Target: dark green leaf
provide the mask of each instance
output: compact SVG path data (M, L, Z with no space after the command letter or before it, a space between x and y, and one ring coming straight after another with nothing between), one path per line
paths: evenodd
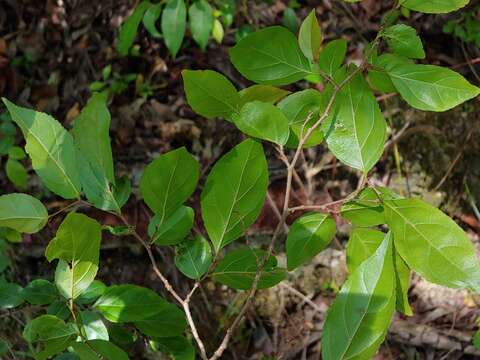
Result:
M47 309L47 314L55 316L63 320L67 320L71 315L71 312L66 303L64 300L56 300L49 305Z
M176 337L167 337L153 340L153 345L156 350L157 349L163 353L167 354L174 360L195 360L195 349L189 340L182 336L178 336Z
M387 28L383 31L382 35L386 40L389 46L392 50L396 54L410 58L419 59L425 59L425 54L422 43L420 38L417 34L415 29L409 26L402 24L397 24Z
M184 0L168 0L167 2L161 18L161 28L165 41L167 47L174 58L175 58L181 46L184 37L186 25L186 9Z
M8 157L11 159L17 160L21 160L25 159L26 155L24 151L21 147L15 146L14 146L10 148L8 152ZM3 134L3 131L2 132Z
M5 309L15 308L20 305L24 302L23 295L23 291L22 287L17 284L13 283L8 283L0 280L0 308Z
M5 167L5 171L8 178L18 189L23 190L27 188L28 179L28 175L27 171L23 165L19 161L15 160L9 158L6 163Z
M316 61L318 57L322 40L321 30L316 17L315 10L312 10L302 23L299 32L298 39L299 45L303 53L306 57L312 61Z
M192 279L200 279L208 270L212 262L212 254L210 246L207 240L200 236L196 236L194 239L185 241L178 246L175 258L175 264L180 271L186 276Z
M134 322L136 328L145 335L153 337L167 337L181 335L185 330L186 325L187 325L184 313L175 305L165 302L165 304L158 308L156 314Z
M139 5L137 5L133 12L122 25L119 33L117 46L117 50L120 55L124 56L128 55L130 49L135 39L136 33L137 35L138 28L146 10L151 6L150 2L146 1L142 1Z
M149 226L149 233L152 238L152 241L159 245L175 245L183 241L190 232L193 226L194 220L194 211L192 208L182 205L170 216L161 223L160 222L161 220L159 215L155 215L151 220Z
M87 341L87 343L83 342L76 342L71 345L74 351L79 357L82 360L100 360L99 354L102 360L128 360L129 358L127 354L120 348L114 344L110 342L100 339L96 339Z
M58 293L55 285L48 281L43 279L37 279L30 282L23 290L22 297L27 301L32 304L37 305L43 305L50 304L58 298Z
M188 11L189 19L189 23L193 39L195 40L202 50L205 50L212 29L213 23L213 11L209 3L205 0L198 0L190 6Z
M9 194L0 196L0 226L13 229L19 232L30 233L35 233L42 229L45 225L48 219L48 214L45 208L41 202L30 195L18 193Z
M292 8L287 7L283 12L283 16L282 20L283 26L284 26L288 29L294 34L296 34L298 29L298 21L299 21L295 12Z

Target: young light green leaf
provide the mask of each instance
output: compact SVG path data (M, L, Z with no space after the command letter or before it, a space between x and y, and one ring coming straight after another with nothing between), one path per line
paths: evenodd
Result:
M290 133L288 120L280 110L272 104L259 101L254 101L246 104L242 107L238 114L234 114L233 120L237 127L244 133L253 137L269 141L283 146L287 142Z
M140 192L143 197L145 202L160 219L159 221L160 225L179 208L191 195L195 189L199 176L199 165L196 159L183 147L161 155L151 162L145 169L140 181Z
M137 5L133 12L122 25L119 33L117 45L117 50L120 55L124 56L128 55L130 49L133 43L138 30L138 27L143 17L145 12L151 5L149 1L143 1Z
M48 214L43 204L38 200L30 195L19 193L12 193L0 196L0 226L16 230L16 231L26 233L33 233L37 232L43 228L47 222L48 218Z
M274 104L290 93L291 92L283 89L268 85L262 85L256 84L242 90L238 92L239 97L240 95L239 108L240 108L248 102L257 101Z
M446 13L454 11L459 9L463 7L468 4L470 0L401 0L400 5L408 9L420 12L427 13Z
M17 284L13 283L9 283L1 280L0 285L0 309L7 309L14 308L20 305L24 302L23 294L23 290L21 286Z
M397 54L408 58L419 59L425 59L425 54L421 39L417 34L415 29L404 24L398 24L386 28L382 33L392 51Z
M43 305L50 304L58 298L58 293L55 285L48 281L44 279L37 279L30 282L23 290L22 297L28 302L35 305Z
M27 171L21 162L13 159L9 158L5 165L5 171L8 178L15 186L18 190L26 190L28 183L28 175Z
M201 194L201 204L202 216L206 230L217 252L224 246L240 237L256 220L264 203L268 184L268 170L266 158L261 143L251 139L247 139L235 147L218 161L212 169L207 178L205 186Z
M186 325L187 325L184 313L176 305L165 302L165 305L160 308L156 314L140 320L135 321L134 324L137 329L145 335L157 338L162 337L178 336L184 333Z
M165 43L174 59L181 46L184 37L186 25L186 9L184 0L167 0L161 19L161 29L164 37Z
M290 135L286 145L287 147L296 148L298 145L299 139L302 135L305 135L309 128L315 124L318 120L320 111L325 109L324 98L319 91L312 89L308 89L291 94L284 99L276 106L281 110L288 120L290 128ZM304 148L320 144L323 140L323 134L321 130L317 128L309 137L305 142Z
M348 278L330 309L327 315L323 330L322 347L322 359L328 360L353 359L370 359L376 352L385 337L395 309L395 285L393 255L393 239L388 233L382 243L373 255L362 263Z
M328 121L324 122L322 126L329 149L340 161L351 167L361 170L366 173L372 168L379 159L382 154L386 136L386 124L379 106L362 75L358 74L340 91L335 104L336 109Z
M105 340L99 339L94 340L89 340L86 342L75 342L71 344L75 354L79 356L80 360L95 360L99 359L100 354L103 360L130 360L126 352L111 342Z
M200 279L208 270L212 262L212 254L210 246L207 240L200 236L196 236L194 239L185 241L178 246L175 258L175 265L184 275L192 279Z
M157 3L159 4L154 4L149 7L146 11L143 17L143 21L142 21L145 28L150 34L152 36L155 38L161 38L162 36L160 32L158 30L155 24L158 19L159 19L161 13L162 7L162 3Z
M291 32L282 27L276 26L271 26L248 35L239 41L234 47L230 49L230 57L232 62L235 67L244 77L257 83L275 85L286 85L297 81L303 78L310 73L310 66L308 60L301 51L296 38Z
M86 339L90 340L99 339L108 341L109 339L108 331L103 321L101 316L96 312L92 311L81 311L79 314L79 318L81 322L82 326L82 330L84 332Z
M199 114L208 118L219 117L230 119L231 115L238 110L240 102L240 97L232 83L224 76L217 72L209 70L183 70L182 74L187 101L194 111Z
M329 76L333 76L336 71L340 68L344 61L346 55L347 49L347 41L343 39L339 39L328 42L323 49L322 49L318 58L318 65L321 70Z
M194 211L192 208L182 205L170 216L160 223L161 220L159 215L152 216L149 226L149 234L154 242L158 245L175 245L183 241L190 232L193 226L194 220Z
M216 18L213 20L212 35L213 39L219 44L221 44L223 40L224 34L224 29L221 22Z
M453 288L469 288L480 293L480 264L471 241L460 227L444 213L419 199L400 199L398 200L384 200L386 222L394 234L396 249L411 269L417 272L427 280L437 284Z
M59 260L55 273L55 283L61 295L67 299L75 299L88 289L88 288L95 278L99 266L89 261L76 261L69 265L65 260Z
M213 11L209 3L205 0L198 0L190 6L188 11L189 19L189 23L193 39L195 40L202 50L205 50L213 25Z
M163 338L152 340L151 344L153 345L154 349L159 349L163 353L167 354L172 357L173 360L195 360L195 349L189 340L183 336L177 336L173 337Z
M420 110L442 112L450 109L480 94L480 88L472 85L464 78L453 70L433 65L407 64L398 63L386 69L394 85L404 100L413 107Z
M75 149L72 137L62 126L59 122L49 115L26 108L17 106L3 97L2 99L14 122L20 127L25 138L26 144L25 149L32 161L32 166L48 189L66 199L79 198L81 186L80 179L76 165L76 156Z
M212 275L213 279L232 288L242 290L247 290L252 287L254 279L259 268L267 255L267 252L259 249L255 250L243 247L227 253L224 258L220 261ZM268 288L274 286L286 278L286 270L282 268L277 268L277 261L274 256L270 256L266 262L259 280L257 288L262 289Z
M106 319L112 322L132 322L147 319L161 312L166 308L170 308L171 304L166 301L155 292L147 288L129 284L127 285L120 285L110 286L100 298L96 302L93 307L101 312Z
M312 61L317 61L318 57L322 40L321 30L316 17L315 10L312 10L302 23L299 31L298 38L299 46L303 53L308 59Z
M319 213L310 213L302 216L295 221L289 230L286 242L287 268L291 271L301 265L309 261L329 245L334 236L336 229L336 225L334 219L330 216Z

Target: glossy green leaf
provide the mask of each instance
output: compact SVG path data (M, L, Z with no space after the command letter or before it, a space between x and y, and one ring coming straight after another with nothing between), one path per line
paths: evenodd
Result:
M394 234L396 249L410 268L418 273L430 282L453 288L469 288L480 293L480 264L473 245L463 230L449 217L439 210L419 199L401 199L397 200L384 200L386 222Z
M167 307L171 305L155 292L147 288L128 284L126 285L117 285L108 287L104 294L98 299L94 305L95 309L99 310L106 319L112 322L132 322L146 319L157 314Z
M281 110L288 120L290 128L290 135L286 145L295 149L298 145L299 139L302 134L305 135L309 128L317 122L321 112L325 107L323 95L318 91L313 89L308 89L291 94L284 99L276 106ZM317 128L305 142L305 147L308 147L320 144L323 140L323 134L321 130ZM310 120L306 121L310 116Z
M189 340L183 336L178 336L174 337L169 337L156 339L151 341L151 343L155 349L159 349L163 353L167 354L174 360L195 360L195 349Z
M7 309L14 308L20 305L24 302L23 294L23 290L21 286L17 284L13 283L8 283L4 281L0 281L0 309Z
M105 284L102 282L98 280L94 280L88 287L75 301L79 304L90 304L92 303L100 297L105 292L107 288Z
M242 107L239 113L233 116L233 120L237 127L244 133L253 137L269 141L283 146L287 142L290 133L288 120L280 110L272 104L258 101L254 101L246 104Z
M181 46L184 37L186 25L186 9L184 0L168 0L162 14L161 21L161 29L164 37L165 43L174 59Z
M386 123L375 97L368 87L366 82L361 74L354 77L339 93L335 105L335 110L329 120L323 123L323 129L329 149L340 161L351 167L361 170L366 173L372 168L379 159L382 154L386 137Z
M215 164L207 178L205 186L201 194L201 204L202 216L206 230L217 252L224 246L240 237L256 221L264 202L268 184L268 170L266 158L261 143L254 140L248 139L239 144L226 154Z
M109 339L108 331L103 321L101 316L96 312L92 311L81 311L79 314L79 318L81 322L82 326L82 330L86 338L86 339L90 340L99 339L108 341Z
M344 284L327 314L323 330L322 345L322 359L328 360L345 359L371 359L385 338L395 307L395 285L393 255L393 239L388 233L375 253L361 264L350 276Z
M6 99L2 98L14 122L20 127L25 138L26 144L25 149L32 161L32 166L48 189L66 199L79 198L81 186L80 179L76 165L76 158L75 149L72 136L63 128L61 124L48 114L17 106Z
M162 223L178 209L192 194L197 184L199 176L199 166L197 160L183 147L161 155L151 162L145 169L140 181L140 192L145 202L155 214L160 217L159 223Z
M310 66L308 60L301 51L296 38L291 32L282 27L277 26L273 26L255 32L246 36L237 43L234 47L230 49L230 57L232 62L235 67L244 77L257 83L275 85L286 85L297 81L303 78L310 73Z
M404 24L398 24L386 28L382 33L392 51L397 54L408 58L419 59L425 59L425 54L421 39L417 34L415 29Z
M8 178L19 190L24 190L27 188L28 180L28 175L27 171L23 165L19 161L9 158L5 165L5 171Z
M290 228L286 242L287 268L290 271L309 261L329 245L334 236L336 229L335 220L330 216L319 213L308 213L297 219Z
M419 110L440 112L448 110L480 94L480 88L472 85L464 78L461 75L450 69L432 65L406 64L399 63L387 69L389 75L394 85L404 100L411 106Z
M149 7L146 11L143 17L143 24L145 28L149 33L149 34L155 38L161 38L162 36L160 32L158 30L155 24L159 18L161 13L162 7L162 3L157 3L159 4L154 4Z
M146 10L152 5L147 1L143 1L137 5L133 12L126 20L122 25L119 33L117 45L117 50L120 55L124 56L128 55L130 49L135 39L138 29L138 28Z
M67 299L75 299L85 291L86 291L95 278L99 266L89 261L76 261L69 265L65 260L59 260L55 273L55 283L61 295Z
M134 322L135 327L146 336L156 337L167 337L180 335L184 333L187 323L183 311L173 304L165 302L162 306L157 309L157 313L153 315Z
M76 328L72 323L66 323L62 320L52 315L42 315L30 321L25 327L23 333L23 337L30 343L37 343L41 344L42 348L39 352L35 354L35 359L42 360L49 358L51 356L61 352L67 348L76 338L78 336Z
M80 360L100 360L99 354L102 360L128 360L129 358L125 351L120 348L111 342L104 340L100 339L96 339L87 341L87 343L83 342L76 342L71 345L75 353L79 356Z
M468 4L470 0L403 0L399 2L405 8L416 11L426 13L446 13L454 11L459 9L463 7Z
M210 246L207 240L200 236L196 236L194 239L185 241L178 246L175 258L175 265L184 275L192 279L200 279L208 270L212 262L212 254Z
M37 232L43 228L47 222L48 218L48 212L40 201L30 195L18 193L12 193L10 194L0 196L0 226L16 230L16 231L26 233L33 233Z
M192 36L196 43L200 46L202 50L205 50L213 25L213 12L212 8L209 3L205 0L197 0L190 6L188 11L189 19L189 23Z
M322 40L321 30L316 17L315 10L312 10L302 23L299 31L298 40L300 48L305 56L312 61L316 61L318 57Z
M155 215L151 220L149 224L149 233L152 239L157 245L175 245L183 241L190 232L193 226L194 220L194 211L192 208L182 205L170 216L161 223L160 222L161 220L159 215Z
M253 250L249 248L243 247L238 249L228 252L222 260L218 264L212 275L213 279L232 288L242 290L247 290L252 287L254 279L259 268L267 255L267 252L259 249ZM286 269L277 267L277 261L274 256L270 256L266 262L259 280L257 288L262 289L268 288L274 286L286 278Z
M329 76L333 76L336 71L340 68L344 61L346 55L347 49L347 41L343 39L339 39L328 42L323 49L322 49L318 58L318 65L321 70Z
M274 104L290 93L291 92L283 89L268 85L262 85L256 84L242 90L237 93L240 97L239 106L240 108L248 102L257 101Z
M232 83L224 76L217 72L209 70L183 70L182 74L187 101L194 111L199 114L208 118L218 117L230 119L231 115L239 109L240 97Z
M37 279L30 282L23 290L22 297L28 302L35 305L43 305L50 304L58 298L58 293L55 285L48 281L44 279Z

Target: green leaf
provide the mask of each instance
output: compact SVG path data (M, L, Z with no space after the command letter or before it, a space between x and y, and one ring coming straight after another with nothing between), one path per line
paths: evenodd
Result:
M386 70L386 68L391 66L395 63L400 62L405 63L409 63L408 59L395 56L395 55L386 53L374 58L371 61L373 67L368 70L368 79L369 84L374 90L379 91L385 93L396 93L397 91L391 79Z
M341 90L337 97L335 105L335 111L328 121L324 122L322 128L325 133L325 137L330 151L342 162L351 167L361 170L366 173L372 168L379 159L382 154L386 136L386 124L379 106L362 75L358 74Z
M336 229L335 220L330 216L319 213L308 213L297 219L290 228L287 238L286 244L287 266L288 270L290 271L309 261L328 246L334 236Z
M213 11L209 3L205 0L198 0L190 6L188 11L189 19L189 23L193 39L200 46L202 50L205 50L213 25Z
M322 347L322 359L328 360L341 359L371 359L385 338L395 307L395 287L392 237L388 233L385 238L374 254L362 263L348 278L327 314L323 330Z
M25 159L26 155L24 151L21 147L15 146L14 146L10 148L8 152L8 157L11 159L17 160L21 160ZM3 134L3 131L2 132Z
M427 13L446 13L454 11L463 7L469 3L469 0L404 0L400 1L400 5L408 9L420 12Z
M156 314L134 322L135 327L146 336L157 337L167 337L180 335L184 333L187 324L184 313L176 305L165 302L165 304L158 308Z
M366 228L354 228L351 233L347 246L347 252L346 250L348 268L350 273L354 272L360 265L364 261L368 258L373 255L382 242L385 237L384 233L380 231ZM396 306L397 310L409 316L413 314L409 304L408 295L408 290L410 282L410 270L398 253L394 251L394 260L396 284Z
M104 294L101 296L93 306L95 309L99 310L106 319L112 322L131 322L143 320L151 317L161 312L171 305L156 293L150 289L134 285L126 284L128 285L117 285L108 287Z
M340 68L344 61L346 55L347 49L347 41L343 39L339 39L328 42L323 49L322 49L318 58L318 65L321 70L328 75L332 77L336 71Z
M63 320L67 320L71 315L71 311L70 310L66 304L65 300L56 300L50 304L47 309L47 314L55 316Z
M108 341L109 339L108 331L103 321L101 316L96 312L90 311L80 311L79 316L82 326L82 330L84 331L85 337L89 340L99 339Z
M93 303L96 300L105 292L107 288L105 284L102 282L98 280L94 280L82 294L76 299L76 303L84 305Z
M398 24L386 28L382 33L382 35L386 40L393 52L399 55L415 59L425 59L425 54L421 40L417 34L415 29L410 26L402 24Z
M248 102L257 101L274 104L290 93L291 92L283 89L268 85L262 85L256 84L242 90L237 93L240 97L239 106L240 108Z
M195 360L195 349L189 340L182 336L178 336L176 337L169 337L152 340L151 343L154 347L159 349L163 353L167 354L174 360Z
M355 199L344 204L341 208L340 216L348 220L353 224L357 226L367 226L365 227L381 225L386 223L383 206L373 188L366 188L361 191ZM384 199L397 199L401 197L390 189L383 187L376 187L377 192L381 194Z
M287 141L290 133L288 120L280 110L272 104L258 101L254 101L246 104L242 107L239 113L233 116L233 120L237 127L244 133L253 137L273 142L280 145L284 145Z
M0 281L0 309L7 309L14 308L20 305L24 302L23 291L22 287L17 284L13 283L8 283L4 281Z
M266 158L261 143L251 139L247 139L235 147L221 158L214 166L207 178L205 186L201 194L201 204L202 216L206 230L217 252L224 246L240 237L256 220L262 208L266 194L268 183L268 170Z
M99 355L101 355L102 360L128 360L129 358L127 354L120 348L114 344L105 340L99 339L91 340L85 342L76 342L71 345L75 353L79 356L80 360L98 360L100 359Z
M0 338L0 355L1 357L5 357L9 352L10 351L10 347L9 343L5 340ZM191 359L194 360L194 359L195 358Z
M222 24L216 17L213 21L212 34L213 39L219 44L221 44L223 40L224 34L224 29Z
M325 107L324 98L319 91L312 89L307 89L291 94L284 99L276 106L281 110L288 120L290 128L290 135L286 145L287 147L296 148L303 129L303 135L305 135L309 128L313 126L318 120L320 113ZM323 140L323 134L320 129L316 129L305 142L305 147L309 147L320 144ZM306 122L306 121L309 116L311 118Z
M231 115L239 109L240 97L232 83L224 76L217 72L209 70L183 70L182 75L184 83L184 88L188 103L196 113L208 118L219 117L230 119Z
M315 10L312 10L302 23L299 31L298 40L300 48L305 56L311 61L316 61L319 55L322 38L321 30L316 17Z
M52 239L46 248L45 255L48 261L59 259L70 262L87 261L98 264L101 236L101 226L96 220L92 219L85 215L73 212L68 214L58 228L55 238Z
M37 279L30 282L23 290L22 297L27 301L32 304L37 305L43 305L50 304L58 298L58 293L55 285L48 281L43 279Z
M408 64L398 63L387 69L387 71L394 85L405 101L411 106L420 110L442 112L453 108L462 103L479 95L480 91L478 87L472 85L464 78L459 74L452 70L438 66L430 65Z
M161 18L161 29L164 37L165 43L174 59L181 46L184 37L186 25L186 9L184 0L168 0L167 2Z
M41 202L30 195L18 193L13 193L0 196L0 226L16 230L16 231L26 233L36 233L44 227L48 219L48 215L47 211Z
M133 12L121 26L118 38L117 46L117 50L120 55L124 56L128 55L130 49L135 39L136 33L137 35L138 28L146 10L152 5L147 1L143 1L137 5Z
M298 24L299 20L295 12L292 8L288 7L283 11L283 13L282 22L283 26L290 30L293 34L296 34L298 29Z
M17 106L6 99L2 98L14 121L21 129L25 138L26 144L25 149L32 161L32 166L48 189L66 199L79 198L81 186L80 179L76 165L76 158L75 149L72 137L62 126L61 124L52 117L44 113Z
M19 161L9 158L6 163L5 167L5 171L8 178L18 189L23 190L27 188L28 179L28 175L27 171L23 165Z
M242 39L229 51L231 60L236 69L246 78L257 83L275 85L286 85L297 81L303 78L310 73L310 66L308 60L301 51L296 38L292 33L283 27L274 26L260 30L248 35Z
M111 119L107 104L107 98L106 94L100 93L94 93L74 123L73 134L75 145L78 150L79 167L81 178L81 184L88 200L98 208L105 210L113 210L119 212L120 206L116 200L110 185L115 183L112 153L109 135L109 130Z
M70 266L65 260L59 260L55 273L55 283L61 295L67 299L75 299L84 292L86 291L95 278L99 266L89 261L79 261L73 262Z
M185 241L178 246L175 258L175 265L184 275L192 279L200 279L208 270L212 262L212 254L210 246L207 240L200 236L196 236L194 239Z
M183 147L161 155L151 162L145 169L140 181L140 192L143 197L145 202L160 219L159 223L161 224L179 208L191 195L195 189L199 176L199 166L197 160Z
M247 290L252 287L255 276L268 253L260 249L253 250L247 247L243 247L238 249L228 252L222 260L218 264L212 275L213 279L232 288L240 290ZM266 262L258 283L258 289L264 289L274 286L286 278L286 270L282 268L277 268L277 261L274 256L270 256Z
M149 7L146 11L143 17L143 24L145 28L150 34L152 36L155 38L161 38L162 36L160 32L158 30L155 24L158 19L159 19L161 13L162 7L162 3L157 3L159 4L154 4Z
M170 216L160 223L161 220L159 215L155 215L151 220L149 224L149 233L152 239L157 245L175 245L183 241L190 232L193 226L194 220L194 211L192 208L182 205Z
M42 346L42 350L34 355L36 360L43 360L64 350L75 340L78 335L74 324L70 323L66 323L62 320L52 315L42 315L30 321L23 330L23 337L30 343L40 343Z
M442 212L419 199L400 199L398 200L384 200L386 222L394 234L396 249L411 269L417 272L427 280L440 285L453 288L470 288L480 293L480 265L473 246L470 240L464 232L455 222Z

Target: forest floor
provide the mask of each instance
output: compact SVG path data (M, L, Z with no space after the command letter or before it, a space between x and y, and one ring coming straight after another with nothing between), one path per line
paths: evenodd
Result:
M119 25L132 8L132 3L126 0L108 0L30 1L0 0L0 94L14 101L52 114L68 128L89 97L89 84L100 79L106 65L122 76L133 73L152 84L154 95L141 97L134 81L121 93L114 96L109 106L112 115L111 136L117 175L129 175L134 185L134 194L127 205L126 213L142 234L147 232L148 210L136 200L138 180L145 165L158 154L185 145L200 161L205 174L213 162L242 138L231 123L203 119L195 115L185 102L180 72L184 69L213 69L226 74L239 89L249 85L233 68L228 59L228 48L234 44L234 30L244 23L259 27L282 23L283 2L243 1L233 26L226 34L223 45L211 41L205 53L187 39L175 61L168 55L163 43L148 36L142 30L137 38L141 50L139 56L124 58L116 54L115 45ZM475 100L446 113L423 113L410 109L397 96L381 96L379 100L391 127L390 141L383 157L374 170L374 181L391 187L400 193L422 197L446 211L462 226L480 251L480 223L471 204L480 205L480 99ZM350 226L339 219L337 236L330 249L317 256L311 264L292 274L284 284L261 292L235 337L226 359L262 359L265 355L283 359L317 359L323 317L336 292L346 277L344 249ZM396 316L389 334L376 359L480 359L480 351L472 346L472 337L478 326L480 299L466 292L448 290L414 277L408 294L415 314L411 317ZM325 40L343 37L349 41L348 61L358 61L366 44L375 34L389 1L367 0L355 5L333 0L315 2ZM418 30L426 48L427 62L455 68L475 84L480 84L480 48L443 33L442 28L447 20L461 15L437 16L414 14L406 21ZM358 174L337 163L323 146L305 151L305 160L300 173L306 185L294 189L294 201L301 203L321 203L337 199L356 186ZM103 240L99 278L107 284L123 282L150 286L168 297L147 264L147 256L130 237L108 238ZM224 308L234 313L243 296L207 281L193 303L193 313L198 314L202 335L211 349L221 340ZM23 285L37 277L53 278L54 267L43 259L43 250L59 224L50 222L44 238L28 235L10 251L13 261L12 279ZM25 319L9 316L0 312L0 337L5 337L17 348L25 348L19 324ZM268 203L250 235L252 242L266 242L276 224L276 219ZM267 148L273 183L273 201L281 198L286 172L272 148ZM190 285L176 274L173 264L173 252L162 248L157 254L162 268L176 286L185 290ZM61 209L66 203L44 192L37 178L30 171L29 192L43 199L50 211ZM158 355L147 352L144 342L137 342L133 359L156 359ZM5 177L3 157L0 173L0 194L17 191ZM114 218L94 210L91 215L108 224L116 224ZM312 8L303 3L296 11L299 18L304 18ZM472 1L470 8L480 22L480 1ZM198 192L191 203L198 208ZM283 248L275 249L282 262ZM300 88L313 85L301 82ZM17 144L23 144L18 135Z

